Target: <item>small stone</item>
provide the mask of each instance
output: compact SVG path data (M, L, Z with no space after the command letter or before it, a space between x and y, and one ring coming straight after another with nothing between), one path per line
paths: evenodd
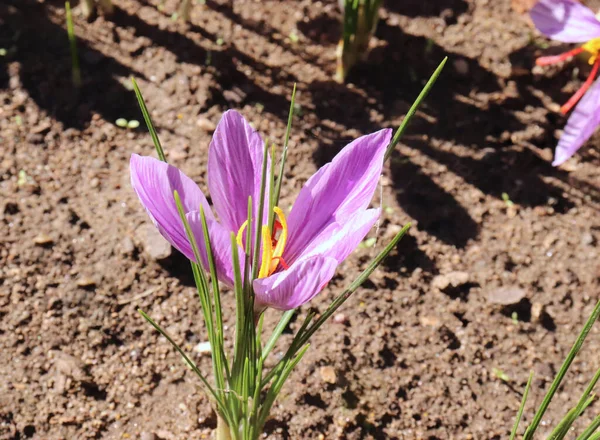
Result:
M54 365L58 373L80 382L91 382L91 376L86 372L84 363L80 359L63 352L54 350L50 352L51 356L54 360Z
M53 244L54 241L53 238L46 234L42 233L39 234L39 235L35 237L33 241L35 245L42 246L47 246Z
M164 260L171 256L172 250L170 243L165 239L162 236L154 226L150 224L142 224L135 232L135 236L142 245L146 254L154 260Z
M544 304L538 302L534 302L531 307L531 315L532 321L536 322L540 322L541 316L542 318L543 313L545 313L545 305L542 305Z
M148 432L144 431L145 432L142 432L140 436L140 440L156 440L157 438L155 434L153 433Z
M469 71L469 65L467 61L463 59L457 59L453 61L454 67L454 68L458 74L464 76L468 75Z
M422 326L433 327L439 327L440 325L440 320L437 318L433 316L421 316L419 319L420 323Z
M210 342L202 342L198 344L192 349L196 352L200 354L207 354L211 353L211 347Z
M177 161L186 159L188 156L188 154L185 150L181 149L173 149L169 151L168 155L170 159Z
M84 276L84 277L79 278L76 283L78 287L85 288L91 288L96 286L96 282L93 278Z
M594 236L591 233L587 232L583 234L582 233L581 241L582 245L586 246L590 246L594 244L595 240Z
M335 315L333 319L334 322L340 324L345 324L349 321L348 320L346 315L342 313L339 313Z
M96 188L99 187L100 183L100 181L99 179L95 177L90 180L90 185L92 188Z
M460 271L456 271L443 275L439 275L434 278L432 282L432 287L436 288L442 291L450 287L456 288L466 284L469 282L470 277L469 273Z
M334 368L330 366L324 366L319 369L319 372L322 380L327 383L331 384L335 384L337 381L337 376L336 372Z
M223 92L223 96L227 101L232 103L239 104L245 99L246 95L247 94L240 89L236 87L237 88L235 88L231 90L226 90Z
M490 290L487 297L488 301L494 304L505 305L511 305L519 303L526 296L527 292L523 289L517 286L508 286L506 287L502 287Z
M208 133L213 133L216 129L216 124L210 120L206 118L199 118L197 122L197 126L204 131Z
M133 241L130 236L125 236L121 242L120 246L120 250L122 254L126 255L130 254L134 252L135 248Z

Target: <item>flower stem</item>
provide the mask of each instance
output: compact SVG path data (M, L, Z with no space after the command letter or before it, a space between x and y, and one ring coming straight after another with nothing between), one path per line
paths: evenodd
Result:
M218 414L217 417L216 440L232 440L229 427L224 419Z

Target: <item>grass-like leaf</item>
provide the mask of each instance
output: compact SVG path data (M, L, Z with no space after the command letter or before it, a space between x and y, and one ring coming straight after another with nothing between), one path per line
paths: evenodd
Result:
M166 158L155 128L148 110L141 92L136 81L134 77L131 77L131 79L136 97L137 97L138 103L143 115L144 119L153 141L156 150L159 158L161 161L166 162Z
M509 440L514 440L520 423L526 402L528 396L532 381L533 377L533 370L530 374L529 378L524 391L520 406L518 411L516 420L511 433Z
M523 440L531 440L540 423L543 416L569 368L584 342L593 325L600 314L600 302L599 300L567 356L544 398L531 423L524 434Z
M399 127L396 131L389 146L387 148L385 156L385 160L387 160L404 133L414 115L423 101L427 96L440 75L449 57L445 57L436 69L412 105Z

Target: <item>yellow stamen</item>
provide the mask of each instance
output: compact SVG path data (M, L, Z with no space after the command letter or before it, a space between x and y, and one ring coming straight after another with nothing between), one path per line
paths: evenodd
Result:
M273 252L271 265L270 269L270 273L273 273L276 269L279 263L284 251L287 240L288 232L288 228L286 219L284 214L282 210L278 207L274 207L274 211L282 228L281 233L278 239L277 238L277 243Z
M581 46L585 51L591 54L591 55L588 61L590 65L593 65L598 57L600 53L600 37L591 40L587 42Z
M247 226L248 222L248 220L246 220L241 226L238 231L236 238L237 243L240 247L244 248L244 245L242 240L243 238L243 234Z
M262 241L263 249L262 260L260 269L259 274L259 278L265 278L271 274L271 264L273 256L272 244L271 239L271 235L269 227L265 225L262 228Z

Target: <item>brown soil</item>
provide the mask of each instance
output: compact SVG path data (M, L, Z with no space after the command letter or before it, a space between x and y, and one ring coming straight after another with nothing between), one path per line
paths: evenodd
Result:
M292 85L298 81L298 107L293 130L284 206L289 206L304 181L350 139L379 128L397 126L423 84L445 54L451 56L446 69L391 160L382 179L384 215L376 246L359 248L340 269L332 285L310 305L319 310L357 274L404 222L414 222L409 236L344 308L341 316L317 334L309 352L284 389L265 430L269 439L507 438L530 369L536 372L527 421L599 295L600 184L600 136L560 170L549 166L558 131L566 120L554 111L581 82L586 66L576 63L532 73L534 57L561 48L542 39L510 5L524 2L476 0L388 1L368 63L357 66L345 87L332 82L339 13L334 0L209 1L193 8L191 25L170 20L178 5L170 0L117 0L113 18L75 19L85 85L78 92L70 87L70 59L61 1L7 0L0 4L0 46L9 52L0 61L0 439L129 439L207 439L216 421L197 381L169 346L138 316L137 307L148 311L188 350L206 338L187 263L176 255L159 264L146 254L134 231L149 221L129 186L128 159L131 153L154 154L150 138L144 129L128 130L114 126L116 118L142 119L127 77L138 78L172 163L181 167L205 189L205 166L211 126L227 108L238 108L265 137L282 142ZM600 337L596 328L569 377L573 392L561 391L544 420L542 432L551 428L597 368ZM487 296L512 285L524 289L525 299L508 308L490 303ZM204 372L211 370L208 358L194 354ZM511 380L501 381L493 369L502 370ZM231 293L224 293L224 302L231 311ZM270 311L268 321L271 326L279 314ZM595 403L584 420L599 411Z

